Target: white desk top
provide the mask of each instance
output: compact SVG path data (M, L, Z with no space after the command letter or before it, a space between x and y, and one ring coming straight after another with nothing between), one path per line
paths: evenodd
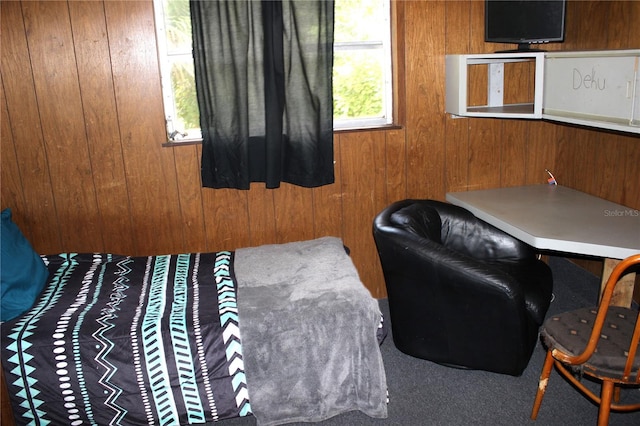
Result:
M481 219L533 246L540 249L617 259L622 259L634 254L640 253L640 211L565 187L553 185L533 185L527 186L449 193L445 194L447 201L465 208Z

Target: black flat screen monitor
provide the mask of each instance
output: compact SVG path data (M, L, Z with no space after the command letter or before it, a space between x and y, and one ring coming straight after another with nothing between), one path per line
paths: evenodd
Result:
M564 41L565 16L566 12L566 0L530 1L502 0L485 0L485 42L518 44L517 51L536 50L533 45L544 43Z

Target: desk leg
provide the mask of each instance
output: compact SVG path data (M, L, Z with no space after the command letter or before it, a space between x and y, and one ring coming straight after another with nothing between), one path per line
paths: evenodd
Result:
M635 273L628 273L622 276L618 282L612 296L611 305L626 307L630 307L633 299L633 295L635 280ZM601 296L608 279L616 265L621 261L616 259L605 258L602 276L600 294Z

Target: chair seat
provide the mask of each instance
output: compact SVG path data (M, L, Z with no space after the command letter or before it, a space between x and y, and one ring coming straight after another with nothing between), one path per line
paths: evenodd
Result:
M582 366L584 371L596 377L605 376L624 381L621 374L625 365L629 347L639 311L610 305L595 354ZM541 336L545 344L551 349L558 349L568 354L575 355L582 353L589 339L597 313L597 307L579 309L553 316L546 320L541 330ZM635 377L640 367L640 349L635 356L631 376Z

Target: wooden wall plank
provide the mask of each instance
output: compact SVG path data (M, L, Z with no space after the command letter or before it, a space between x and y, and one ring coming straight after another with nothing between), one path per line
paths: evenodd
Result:
M205 230L201 182L199 174L200 166L200 157L201 147L196 145L192 145L173 148L168 148L174 151L180 210L181 216L181 226L183 230L184 247L191 251L213 251L208 247Z
M640 179L640 173L639 169L640 161L640 150L638 146L640 143L640 138L636 137L625 137L625 149L618 152L619 155L615 162L622 166L619 170L622 172L623 190L622 196L618 199L613 199L618 202L631 208L640 210L640 186L638 182ZM623 156L622 160L619 156Z
M406 163L406 135L404 130L392 130L385 133L385 185L386 189L385 206L393 202L407 198Z
M358 269L361 278L375 297L380 297L385 291L380 276L375 269L377 253L372 235L372 225L374 216L386 205L385 192L384 154L385 136L383 132L352 132L341 134L341 157L343 161L342 175L343 201L343 218L344 228L343 239L345 243L351 250L351 256Z
M469 141L470 119L466 118L457 118L447 117L446 124L446 146L445 150L446 166L446 191L451 192L464 191L469 189Z
M505 120L502 124L501 140L499 141L501 149L500 170L500 186L503 187L517 186L526 184L526 167L527 165L526 156L529 146L528 120Z
M337 133L334 137L334 183L312 189L313 199L313 206L314 238L326 236L331 236L342 237L343 233L343 205L342 200L343 194L342 190L341 167L342 169L340 136Z
M281 243L311 239L314 237L313 217L313 202L312 193L310 189L284 183L280 187L273 191L276 232L276 242Z
M611 135L606 144L602 144L601 138L599 139L595 148L596 154L594 169L594 193L601 197L605 197L610 196L616 199L622 199L624 190L624 161L621 165L618 160L620 153L626 151L625 141L624 138L618 135ZM638 180L640 181L640 175Z
M251 245L254 246L272 243L278 240L276 229L276 217L274 202L274 191L267 189L265 184L255 183L251 185L250 195L248 198L249 224Z
M634 39L629 38L629 29L633 26L637 27L640 21L636 20L633 20L633 14L629 12L629 7L619 2L609 2L606 4L607 8L607 19L610 23L614 23L616 24L606 26L606 31L607 49L620 49L629 46L630 40L632 44L640 45L640 38L636 38L633 44Z
M526 184L534 184L545 183L547 179L547 175L544 169L555 170L557 146L555 134L556 129L554 123L536 121L530 124L528 146L526 165Z
M609 9L614 2L597 0L584 1L580 0L570 0L567 5L567 31L569 35L562 50L594 50L607 48L608 39L607 41L608 27L612 25L608 17Z
M556 131L557 143L557 154L554 169L550 169L556 178L559 184L572 187L571 182L575 182L575 170L573 167L573 159L576 146L575 142L573 138L574 130L571 126L559 126Z
M587 129L576 129L577 141L575 151L574 149L573 163L572 167L576 170L583 168L590 171L590 173L579 173L574 184L580 185L580 190L596 195L597 189L597 183L600 178L601 171L598 167L598 156L600 139L598 132L593 132Z
M579 0L568 0L566 6L565 35L565 39L560 50L579 50L580 48L577 44L582 37L583 36L579 36L581 31L582 19L580 19L581 14L582 2Z
M202 195L206 237L207 245L210 251L223 250L233 250L242 247L253 246L250 231L250 219L248 203L248 191L243 191L227 189L216 189L204 188Z
M81 95L79 88L73 36L71 30L68 8L59 6L56 2L23 2L23 9L33 71L36 94L50 174L56 178L52 180L54 198L66 201L56 205L58 214L67 219L58 223L60 230L64 251L89 251L92 247L104 252L103 226L99 215L85 128ZM92 243L87 243L87 234L92 236Z
M435 28L440 28L446 17L444 2L406 2L405 7L406 19L405 32L406 36L407 74L406 80L408 97L407 106L407 195L413 198L422 198L445 199L445 150L444 73L445 31L434 31Z
M632 2L625 2L621 3L624 9L621 13L629 19L620 25L625 29L627 33L626 43L618 45L622 48L638 47L640 38L640 25L636 25L640 20L640 1L634 1ZM623 36L621 34L621 41Z
M1 209L8 208L12 209L12 216L18 211L17 221L14 217L14 222L21 222L20 213L26 210L25 204L24 193L20 177L20 172L9 118L3 85L0 80L0 105L1 109L0 124L0 148L1 156L5 158L0 169L0 203Z
M45 151L38 104L30 59L30 52L27 42L21 2L0 2L0 16L2 27L2 48L0 52L2 79L8 115L10 122L11 133L2 133L1 138L12 137L24 195L24 210L17 210L15 205L2 207L14 207L13 216L36 250L45 253L52 253L63 251L60 230L52 188L51 177ZM3 151L2 162L12 158L9 154L6 158Z
M126 175L129 186L130 201L137 251L144 253L161 253L186 250L183 244L183 229L175 224L181 224L174 153L172 149L164 149L160 146L166 139L155 31L152 2L118 2L104 1L112 65Z
M471 24L471 0L463 0L459 1L451 1L445 2L445 20L444 24L445 38L445 47L447 54L463 54L470 52Z
M501 155L499 147L502 139L502 127L499 121L491 119L472 119L470 125L468 166L469 174L469 181L468 188L471 190L484 189L498 187L500 183L500 167Z
M136 253L133 237L132 217L129 205L129 194L125 173L115 97L103 2L68 2L74 42L74 48L78 73L78 81L81 94L84 121L91 165L91 174L102 224L109 223L109 232L103 234L104 250L108 252L118 251L123 254Z

